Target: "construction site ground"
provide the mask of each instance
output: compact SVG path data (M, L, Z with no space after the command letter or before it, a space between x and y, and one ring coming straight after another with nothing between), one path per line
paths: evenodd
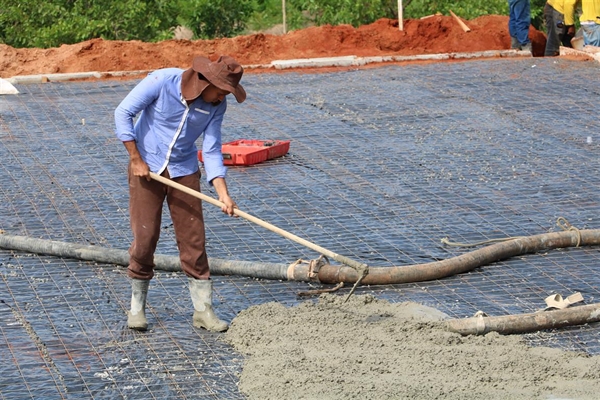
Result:
M372 268L420 264L450 258L473 250L442 244L441 239L464 243L561 231L557 221L562 217L578 230L600 228L597 96L598 62L563 58L511 57L440 63L389 65L314 73L246 74L243 81L249 97L242 105L230 100L223 128L223 142L240 139L291 140L288 155L248 167L230 167L227 178L229 188L240 209L335 252L367 264ZM243 399L277 397L239 384L248 355L236 350L226 336L194 328L186 277L181 273L158 271L150 286L147 333L129 330L125 324L131 289L123 266L2 249L0 253L0 399L169 398ZM128 215L127 153L114 134L113 110L139 80L135 79L106 79L81 81L16 84L19 94L0 96L0 229L6 234L126 250L131 240ZM371 296L394 304L412 302L435 308L453 318L469 317L480 311L497 316L540 311L547 295L581 293L585 303L597 303L599 297L598 248L578 247L514 257L438 281L358 287L354 296ZM318 253L240 218L227 218L215 207L204 204L208 257L269 263L290 263L317 258ZM260 279L241 276L213 276L217 315L230 322L250 307L276 303L291 308L316 299L297 296L300 291L332 288L323 284ZM527 345L587 355L593 363L600 352L597 323L521 335ZM165 208L158 254L178 255L173 230ZM323 398L353 398L357 393L344 392L339 377L350 364L327 369L337 392L325 393ZM407 398L408 394L377 396L377 381L359 398ZM473 398L466 392L441 389L436 398ZM296 387L291 398L313 398L307 384ZM392 352L381 363L411 366ZM449 354L457 365L468 362L448 344ZM554 388L551 395L512 398L563 398L561 388ZM472 386L486 387L472 370ZM275 337L283 338L283 326L272 326ZM216 197L214 191L203 181L203 193ZM351 290L348 285L333 294L344 297ZM347 336L376 334L352 329ZM573 398L590 399L597 393L583 393ZM435 398L431 391L410 398ZM294 361L285 364L294 372ZM310 328L310 318L301 323ZM275 376L288 371L270 371Z

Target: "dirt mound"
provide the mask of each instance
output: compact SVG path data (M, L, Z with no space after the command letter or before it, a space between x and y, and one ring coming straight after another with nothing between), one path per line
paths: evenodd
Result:
M359 57L389 55L410 55L509 49L508 16L483 16L466 22L471 31L466 33L451 16L433 16L425 19L405 20L403 32L398 29L398 20L381 19L371 24L355 28L349 25L312 27L279 35L259 33L231 38L208 40L170 40L157 43L146 43L138 41L109 41L97 39L50 49L17 49L0 43L0 77L5 78L20 75L47 73L68 73L98 71L102 72L148 70L169 67L187 68L195 55L204 55L214 59L223 54L229 54L245 65L268 64L274 60L355 55ZM531 27L530 34L534 47L534 55L542 53L545 45L545 35Z

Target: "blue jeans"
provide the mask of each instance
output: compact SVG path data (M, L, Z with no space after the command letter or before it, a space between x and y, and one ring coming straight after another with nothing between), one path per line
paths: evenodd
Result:
M581 26L583 33L584 41L584 45L590 45L600 47L600 24L582 24Z
M509 8L509 33L511 37L516 38L521 45L525 45L530 43L529 35L529 31L531 19L530 8L530 0L508 0Z

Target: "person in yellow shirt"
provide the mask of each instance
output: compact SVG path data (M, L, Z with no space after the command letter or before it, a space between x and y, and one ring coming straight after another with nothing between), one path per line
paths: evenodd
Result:
M547 32L547 38L544 56L559 56L559 46L572 47L570 41L575 35L575 8L579 0L547 0L544 9L544 16Z
M581 0L582 13L580 17L580 22L583 33L584 45L590 45L600 47L600 0Z

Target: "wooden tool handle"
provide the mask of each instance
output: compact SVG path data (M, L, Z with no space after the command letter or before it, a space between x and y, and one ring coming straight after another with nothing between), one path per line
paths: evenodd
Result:
M298 243L318 252L330 258L347 265L355 269L365 269L366 265L353 260L333 252L284 230L240 210L236 208L234 214L256 224ZM196 191L178 183L154 173L150 172L150 177L157 181L191 195L219 207L223 207L224 203L200 192Z

